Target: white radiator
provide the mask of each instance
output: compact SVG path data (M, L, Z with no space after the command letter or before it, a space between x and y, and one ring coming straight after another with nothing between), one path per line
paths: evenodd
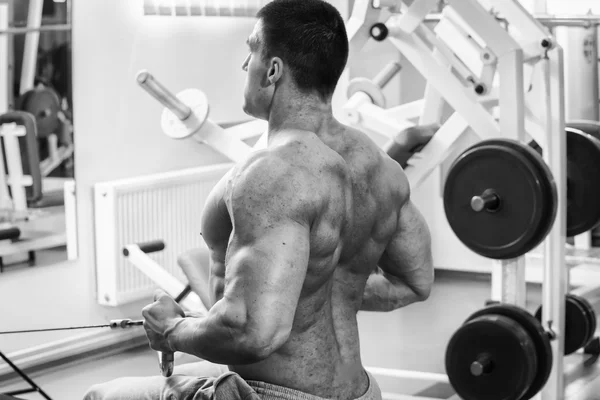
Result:
M157 240L164 240L165 250L149 254L154 260L184 283L186 279L177 264L177 256L192 248L205 245L200 234L200 220L206 199L211 190L220 179L234 164L227 163L166 173L100 183L94 185L95 207L95 215L97 295L99 304L104 305L116 306L146 298L151 296L156 287L147 277L140 272L122 255L124 245Z

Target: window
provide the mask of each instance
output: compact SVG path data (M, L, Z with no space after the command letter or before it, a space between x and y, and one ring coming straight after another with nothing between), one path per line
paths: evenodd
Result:
M215 16L238 17L254 17L260 8L271 0L144 0L144 15L165 16Z

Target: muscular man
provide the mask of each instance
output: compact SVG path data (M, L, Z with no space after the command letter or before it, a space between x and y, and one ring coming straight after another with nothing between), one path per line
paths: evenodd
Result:
M164 293L143 311L147 335L154 350L186 352L217 365L224 374L217 378L176 374L169 378L127 378L93 388L87 398L156 398L198 399L215 398L381 399L381 393L373 377L366 372L361 361L357 319L358 310L389 311L428 298L433 280L429 230L410 198L410 187L402 168L363 133L338 122L332 115L331 97L348 59L348 42L343 19L334 7L321 0L274 0L259 11L257 25L248 40L249 53L242 67L247 75L244 97L246 114L268 121L268 148L254 153L234 168L212 189L202 219L202 234L210 250L210 297L212 305L207 316L185 316L182 309Z

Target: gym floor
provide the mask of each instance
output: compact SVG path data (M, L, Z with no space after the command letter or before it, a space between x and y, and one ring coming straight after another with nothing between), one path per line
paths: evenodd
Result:
M428 301L386 314L359 313L361 347L364 365L440 373L444 372L443 363L446 344L452 334L469 315L482 307L490 292L489 276L438 271L435 288ZM156 353L145 346L134 350L105 358L93 360L79 360L74 363L30 375L54 400L80 400L84 392L93 384L124 376L149 376L157 373ZM566 395L569 400L600 400L600 368L595 364L589 367L582 367L583 354L576 354L566 358L569 384ZM383 391L401 394L419 394L434 398L447 398L453 394L448 385L434 385L430 383L390 378L377 378ZM539 306L540 290L539 285L529 285L527 307L532 312ZM0 392L26 387L24 382L12 381L7 383L0 382ZM24 399L41 399L38 394L19 395ZM194 361L187 356L177 362Z

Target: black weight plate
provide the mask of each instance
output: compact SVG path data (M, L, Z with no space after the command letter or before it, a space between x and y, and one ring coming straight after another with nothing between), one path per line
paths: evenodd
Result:
M587 319L589 323L589 329L585 346L594 338L597 327L597 318L595 310L588 300L582 297L572 294L568 294L581 305L586 312L587 316Z
M584 347L588 340L590 329L590 323L588 314L584 306L571 295L567 293L566 297L565 310L565 323L564 346L564 354L569 355ZM542 314L543 306L539 306L535 314L535 318L539 321L542 321Z
M545 385L550 375L552 369L553 357L550 340L542 325L535 317L525 310L514 305L508 304L495 304L484 308L472 314L468 320L489 314L505 316L514 320L524 327L535 344L537 359L537 374L531 386L521 400L528 400L535 396Z
M548 182L552 178L540 172L542 167L533 162L529 148L514 140L497 139L478 143L471 147L458 157L450 169L444 188L444 208L450 226L460 240L473 251L485 257L496 259L507 259L519 257L537 246L540 241L540 232L547 228L549 211L555 207L548 195ZM484 211L476 212L470 207L471 198L492 188L500 197L500 208L493 212Z
M566 236L571 237L589 231L600 224L600 185L600 140L593 135L572 127L566 127L567 161L567 219ZM529 145L541 155L543 151L536 142L532 141ZM578 127L582 124L573 124ZM591 131L591 126L586 127Z
M546 237L552 228L555 221L558 208L558 195L556 185L552 174L549 167L543 159L541 155L529 146L525 146L519 142L508 142L504 141L505 144L521 151L537 167L540 174L541 182L543 184L545 192L544 199L545 199L543 212L544 214L540 228L532 241L534 243L533 248L540 244Z
M60 125L60 121L58 114L60 111L60 98L55 91L49 88L36 88L24 93L21 100L17 102L21 110L28 112L34 115L36 119L37 129L39 138L45 138L51 134L57 133Z
M33 90L29 90L18 97L16 98L15 103L15 109L17 110L21 110L23 109L23 105L27 102L30 95L34 92Z
M537 367L537 359L535 345L527 331L516 321L508 317L501 315L486 314L469 320L457 330L450 340L446 353L445 364L450 383L462 400L511 400L520 399L529 389L536 375ZM487 359L485 371L475 376L471 370L474 361Z
M600 122L596 121L588 120L573 120L568 122L567 120L566 127L575 129L580 130L600 140Z
M571 237L583 233L592 229L600 223L600 141L593 136L572 128L567 128L567 236Z

